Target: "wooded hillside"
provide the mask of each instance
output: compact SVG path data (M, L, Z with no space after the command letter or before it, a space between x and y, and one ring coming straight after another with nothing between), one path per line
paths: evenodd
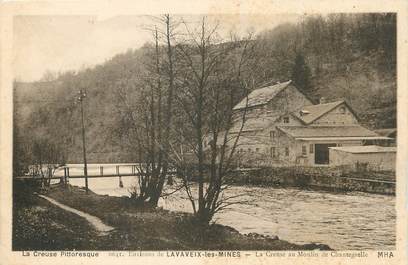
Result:
M353 15L335 14L326 16L309 16L297 24L283 24L272 30L260 33L254 40L254 55L246 67L251 67L252 78L255 83L260 85L266 82L293 80L304 92L317 101L321 97L331 100L345 98L356 111L365 125L371 128L387 128L396 126L396 16L392 14L357 14ZM135 160L131 145L123 146L123 127L126 121L120 96L124 89L133 91L125 101L136 105L139 101L144 80L152 59L151 52L153 45L147 43L144 47L117 55L103 64L76 72L67 72L53 77L48 74L43 80L31 83L14 82L15 116L15 140L34 139L44 139L66 149L66 155L69 162L81 162L80 114L76 100L78 89L86 89L87 95L85 106L87 135L88 154L90 162L122 162ZM237 102L244 95L236 95Z

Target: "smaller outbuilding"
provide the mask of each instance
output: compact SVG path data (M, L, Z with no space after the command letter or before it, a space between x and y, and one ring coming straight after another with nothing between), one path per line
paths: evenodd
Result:
M395 128L389 128L385 129L379 129L375 130L376 133L381 136L388 137L390 140L387 141L381 140L376 144L383 146L396 146L397 144L396 139L397 141L397 129Z
M367 146L355 146L333 147L329 147L330 166L349 166L353 167L358 170L359 167L364 169L380 171L387 170L395 170L396 156L397 147L388 147L373 145L369 145Z

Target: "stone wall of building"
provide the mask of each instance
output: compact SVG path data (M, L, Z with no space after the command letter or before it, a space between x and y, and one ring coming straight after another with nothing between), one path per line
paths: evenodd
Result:
M327 113L320 118L313 122L313 126L332 126L353 125L358 125L358 121L356 117L354 115L347 107L345 103L344 103L342 104L341 104L331 111Z
M283 90L272 100L267 104L267 110L273 113L279 113L281 115L288 113L288 114L300 108L301 106L312 105L313 103L300 92L297 88L290 84L287 88Z
M315 164L315 144L335 144L338 146L359 146L363 144L361 140L348 140L326 141L318 141L316 140L312 141L308 141L304 140L306 141L297 141L297 146L296 144L295 150L297 154L297 164L299 165L310 166L314 166ZM302 155L302 147L305 146L306 151L306 155ZM331 160L331 152L329 156Z
M282 140L288 143L284 145L278 143L278 133L274 123L276 119L283 115L292 112L301 106L313 104L312 102L296 89L293 85L290 85L274 97L268 104L251 108L246 111L246 124L250 124L252 120L256 120L263 124L267 125L264 129L253 131L243 131L237 145L237 150L242 158L243 161L255 160L252 158L257 157L265 158L256 165L260 164L265 165L274 165L279 161L295 163L296 157L294 149L296 144L286 139ZM234 113L234 122L240 124L242 121L243 109ZM294 117L290 116L289 123L292 125L301 125ZM275 147L276 153L275 157L272 158L271 147ZM275 131L276 135L276 139L271 139L271 131ZM290 151L288 156L286 156L285 147L289 147ZM276 124L283 123L282 121L276 121ZM284 163L286 166L288 163Z

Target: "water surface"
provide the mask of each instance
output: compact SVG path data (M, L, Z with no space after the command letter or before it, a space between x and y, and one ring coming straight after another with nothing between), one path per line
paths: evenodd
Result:
M395 197L391 196L358 192L338 193L310 190L302 190L291 188L280 188L245 186L232 186L225 192L224 197L239 195L238 200L245 203L233 205L229 209L219 213L215 217L216 222L233 227L242 233L249 233L254 232L273 236L277 235L281 239L300 244L311 243L319 243L326 244L337 250L395 250L395 223L396 219L395 206ZM124 188L119 188L119 178L89 178L89 188L97 194L115 196L129 196L129 190L137 184L137 177L122 177ZM192 212L192 207L184 191L182 190L160 200L159 205L166 209L178 211ZM84 186L84 179L70 179L71 185ZM89 175L97 174L100 170L92 164L89 169ZM115 165L111 164L109 169L105 168L103 173L112 173L116 172ZM71 175L82 174L82 167L70 171ZM131 167L125 168L121 167L121 172L131 171ZM57 175L62 173L57 171Z

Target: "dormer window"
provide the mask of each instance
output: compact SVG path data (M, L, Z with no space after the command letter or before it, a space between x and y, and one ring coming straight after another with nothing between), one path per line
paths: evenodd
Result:
M290 117L287 116L283 117L283 123L289 123L289 118Z

